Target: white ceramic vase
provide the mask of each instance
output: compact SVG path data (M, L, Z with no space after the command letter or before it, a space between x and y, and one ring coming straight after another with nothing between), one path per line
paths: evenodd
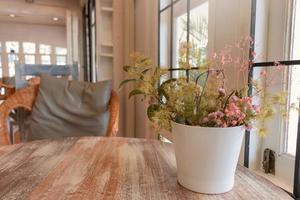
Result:
M175 151L177 166L178 181L181 185L190 190L201 193L210 194L218 194L230 191L234 185L234 178L240 151L244 135L244 130L243 126L226 128L214 128L184 125L172 122L172 128L173 140L175 147Z

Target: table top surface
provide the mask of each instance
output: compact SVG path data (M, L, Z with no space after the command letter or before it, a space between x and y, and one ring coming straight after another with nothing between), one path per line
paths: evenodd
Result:
M265 179L254 174L244 167L239 166L236 173L235 186L232 191L219 195L207 195L195 193L184 188L177 183L176 166L174 153L172 145L153 140L120 138L88 137L81 138L69 138L57 141L44 140L15 145L5 146L0 147L0 199L35 199L39 200L44 199L131 199L154 199L152 200L166 199L226 199L230 200L241 199L264 199L268 200L275 199L292 199L288 194Z

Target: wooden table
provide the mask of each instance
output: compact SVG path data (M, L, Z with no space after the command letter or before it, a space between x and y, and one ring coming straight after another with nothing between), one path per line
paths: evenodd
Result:
M192 192L180 186L176 180L176 164L172 145L153 140L116 138L86 137L88 138L71 138L58 141L39 141L23 144L0 147L0 199L35 199L39 200L44 199L76 199L80 200L85 199L103 199L107 200L112 199L151 199L155 200L164 199L181 199L185 200L194 199L226 199L230 200L241 199L260 200L264 199L268 200L277 199L292 199L285 192L268 181L252 173L243 167L239 167L236 174L236 180L234 189L230 192L220 195L205 195Z

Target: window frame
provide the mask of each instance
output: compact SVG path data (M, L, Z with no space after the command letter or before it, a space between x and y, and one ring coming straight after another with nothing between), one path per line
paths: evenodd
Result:
M296 198L300 198L300 117L299 115L298 125L297 138L296 153L294 167L295 165L294 174L294 185L293 192L292 196ZM253 71L254 69L263 67L268 68L276 67L278 61L262 62L253 62L253 58L249 52L249 57L252 62L251 68L248 79L248 83L250 87L248 94L251 95L252 91L251 86L252 88ZM248 168L249 168L249 164L250 142L250 132L246 131L245 139L244 156L244 166ZM252 0L251 27L251 37L255 40L256 17L256 4L257 0ZM279 61L279 64L280 63L288 69L290 65L291 66L295 66L300 67L300 60L291 60L291 58L286 56L286 60ZM287 33L286 37L290 37L291 33ZM284 44L286 45L286 47L291 44ZM254 50L255 49L250 49L250 52ZM283 156L282 157L286 158L289 156ZM297 1L295 0L292 2ZM290 21L287 22L290 23ZM291 52L286 52L289 53Z

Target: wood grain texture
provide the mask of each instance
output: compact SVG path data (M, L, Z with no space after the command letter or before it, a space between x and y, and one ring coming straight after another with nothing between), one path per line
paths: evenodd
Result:
M123 199L127 200L144 199L162 200L175 199L206 199L236 200L245 199L253 200L292 199L286 193L265 179L254 174L245 168L238 167L234 189L227 193L219 195L205 195L192 192L180 186L176 180L176 164L172 145L153 140L120 138L94 137L86 137L82 138L70 138L58 141L50 141L46 140L7 146L0 146L0 199L35 199L39 200L46 199L80 199Z

